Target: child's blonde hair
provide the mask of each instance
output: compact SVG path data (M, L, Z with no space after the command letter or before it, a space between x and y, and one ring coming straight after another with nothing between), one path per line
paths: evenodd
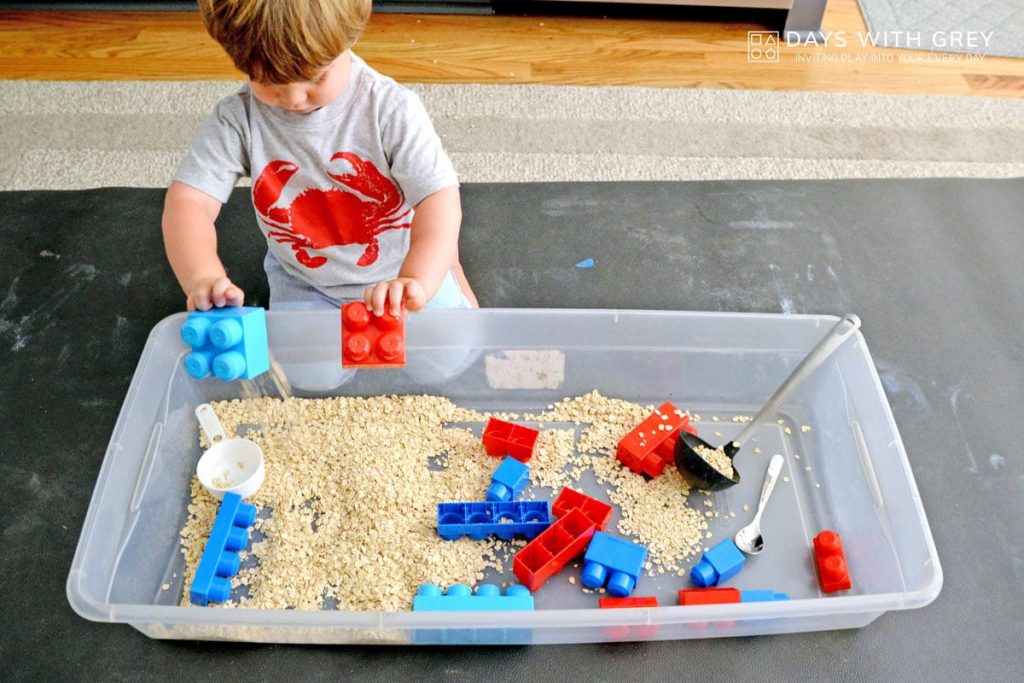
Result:
M199 0L201 15L209 34L222 45L238 69L255 82L277 84L310 81L354 43L361 34L370 16L373 0Z

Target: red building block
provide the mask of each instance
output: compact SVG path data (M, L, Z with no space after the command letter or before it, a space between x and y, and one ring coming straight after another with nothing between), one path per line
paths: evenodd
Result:
M741 595L739 590L734 588L703 588L701 589L685 589L678 591L678 597L677 604L686 606L716 604L741 603Z
M406 361L404 321L402 316L396 317L387 312L380 316L373 315L362 302L350 302L341 308L342 367L365 367L388 368L404 367Z
M610 626L604 629L605 635L612 640L647 640L655 638L657 634L658 626L654 624L636 625L627 625ZM651 596L645 597L627 597L621 598L609 597L599 598L599 608L606 609L658 607L657 597Z
M544 531L524 547L515 555L513 563L513 572L520 582L532 591L537 590L549 578L559 571L571 560L582 553L589 543L596 529L596 524L580 510L574 508Z
M689 416L669 402L665 402L619 442L616 454L617 459L631 470L639 474L645 474L653 478L660 475L668 463L674 461L674 447L682 428L696 436L697 432L690 423Z
M814 551L819 582L823 592L830 593L850 589L852 585L840 536L837 532L830 530L825 530L813 539Z
M552 514L557 517L562 517L574 509L579 509L588 518L595 523L597 530L604 531L611 517L613 509L611 505L564 486L552 505Z
M657 597L651 596L642 596L640 597L623 597L619 598L613 597L605 597L599 599L599 608L604 609L623 608L658 607Z
M629 640L631 629L629 625L619 625L613 626L605 627L604 632L606 637L610 640Z
M545 581L564 567L566 563L583 552L597 530L604 530L612 516L612 506L608 504L569 488L563 488L552 504L552 511L559 519L516 554L513 564L513 571L517 578L532 591L537 590Z
M486 452L490 455L498 457L510 456L524 463L529 462L535 452L536 444L539 434L538 430L498 419L492 417L483 431L482 440Z

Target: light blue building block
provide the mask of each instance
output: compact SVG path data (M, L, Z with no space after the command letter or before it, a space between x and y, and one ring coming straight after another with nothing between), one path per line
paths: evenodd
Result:
M437 527L438 535L447 540L454 540L466 535L477 541L494 534L505 541L515 536L521 536L532 539L548 528L551 523L549 502L545 501L511 501L507 502L450 502L437 504Z
M240 559L237 551L244 549L249 543L249 534L248 529L256 519L256 506L243 502L240 495L226 492L220 506L190 589L190 600L193 605L204 606L211 602L223 602L230 596L231 586L229 579L239 573Z
M533 637L533 628L418 628L413 631L413 643L421 645L527 645L532 643Z
M701 587L715 586L728 580L739 573L745 561L745 556L737 547L732 539L725 539L703 554L702 560L691 568L691 579L696 586Z
M444 595L437 584L422 584L418 590L413 603L413 611L534 611L534 599L527 588L519 584L514 584L508 587L504 596L498 586L493 584L481 584L474 595L472 589L467 584L453 584Z
M515 458L507 455L492 475L492 484L486 493L486 501L502 502L512 500L518 496L529 482L529 467Z
M788 595L784 593L777 593L771 590L740 590L741 602L763 602L784 601L790 599Z
M213 375L224 381L239 379L251 379L267 371L270 367L265 312L263 308L247 307L226 307L189 313L188 318L181 328L181 337L193 350L185 357L185 367L190 376L200 379Z
M647 555L647 547L617 538L601 531L595 532L584 557L584 563L582 571L582 583L590 589L599 589L607 583L607 592L614 597L626 597L632 592L642 572L642 568Z

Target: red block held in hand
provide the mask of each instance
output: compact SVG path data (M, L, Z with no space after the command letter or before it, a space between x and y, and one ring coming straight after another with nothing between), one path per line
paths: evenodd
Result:
M379 317L370 312L363 302L350 302L341 308L342 364L345 368L356 367L395 368L404 366L406 362L404 320L402 315L394 316L387 311Z

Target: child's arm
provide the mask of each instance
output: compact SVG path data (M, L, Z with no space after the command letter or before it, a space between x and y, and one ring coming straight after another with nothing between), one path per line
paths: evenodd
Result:
M402 306L409 311L419 311L436 294L444 278L457 259L457 248L462 216L459 188L451 185L428 196L416 205L411 227L409 250L396 279L380 282L366 289L363 302L378 315L382 315L386 303L390 305L390 313L397 315Z
M217 239L214 224L222 204L216 199L184 183L173 182L166 194L162 225L166 253L171 266L187 299L187 310L207 310L214 306L241 306L244 301L244 292L231 282L217 254Z

